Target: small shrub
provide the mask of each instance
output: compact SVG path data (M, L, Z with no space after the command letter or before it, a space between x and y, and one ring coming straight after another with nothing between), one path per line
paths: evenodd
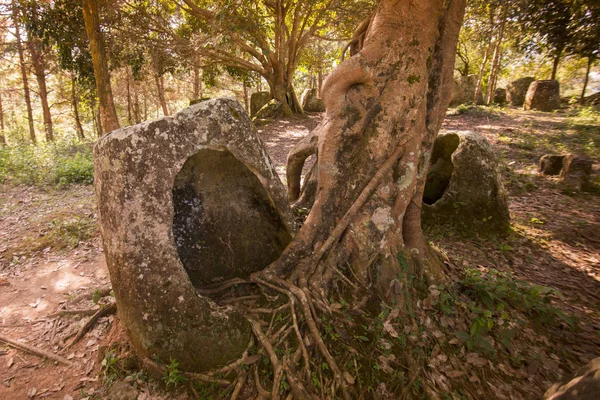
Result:
M171 358L170 364L168 364L164 373L163 379L167 387L171 387L171 386L175 387L184 382L185 378L184 376L178 368L180 364L175 360Z
M93 159L91 143L73 142L64 141L55 143L34 145L28 144L21 144L13 146L0 148L0 182L9 182L17 184L36 185L48 185L89 184L93 183Z

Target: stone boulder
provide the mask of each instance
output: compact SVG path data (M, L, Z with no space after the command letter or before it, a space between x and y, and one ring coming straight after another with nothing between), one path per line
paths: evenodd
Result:
M496 88L494 92L493 103L500 105L502 105L506 103L507 102L507 98L506 89L502 88Z
M557 383L550 387L543 396L543 400L595 400L600 399L600 357L594 359L575 373L573 378L563 383Z
M204 97L197 99L193 99L189 101L189 106L190 106L206 101L210 100L210 98L208 97Z
M265 91L259 92L252 93L250 99L251 117L254 117L258 111L266 105L272 98L270 93Z
M301 104L304 111L309 112L325 112L325 105L322 99L318 97L318 90L314 88L310 89L306 89L303 93L301 97Z
M536 80L532 77L526 77L515 80L507 85L506 90L507 101L510 105L517 106L522 106L525 100L526 95L529 87L531 83Z
M559 108L561 103L559 85L558 81L554 80L542 80L538 81L535 81L529 86L524 103L524 110L536 110L549 112Z
M584 105L595 106L600 106L600 92L598 92L596 93L586 97L583 99L583 103Z
M580 191L588 189L591 182L591 176L593 168L593 161L587 157L570 154L565 156L562 165L562 169L560 173L560 178L563 184L567 189Z
M451 101L450 105L454 106L462 104L473 104L474 96L477 85L478 79L478 75L473 75L466 76L460 76L454 83ZM479 95L477 99L476 104L480 105L484 103L483 96L483 89Z
M263 120L276 119L280 118L284 116L283 105L282 103L275 99L272 99L257 112L253 118L253 120Z
M539 172L544 175L555 176L560 174L563 167L563 163L566 156L564 155L545 155L540 158L539 165Z
M497 158L489 142L481 135L468 131L459 131L439 135L435 142L431 158L431 164L427 177L423 199L423 210L422 215L424 224L431 226L446 225L468 234L492 235L508 233L510 223L506 191L501 180Z
M244 277L265 267L278 257L291 239L293 223L285 189L251 121L241 105L233 99L215 99L189 107L172 116L116 130L98 140L94 148L95 184L100 226L107 263L121 320L134 347L140 356L167 362L175 358L185 370L202 371L222 366L239 358L251 339L251 330L245 318L229 308L219 307L208 298L199 295L196 287L234 277Z

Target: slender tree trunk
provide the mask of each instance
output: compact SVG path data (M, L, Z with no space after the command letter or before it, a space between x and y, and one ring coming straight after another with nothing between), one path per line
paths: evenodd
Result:
M135 79L133 79L132 82L134 94L133 99L133 111L135 123L137 124L141 123L141 113L139 97L139 86Z
M131 81L130 76L129 67L126 67L126 88L127 108L127 112L128 124L131 125L133 124L132 105L131 90L130 85L131 87Z
M100 28L100 20L97 0L83 0L83 15L87 34L89 38L97 92L99 101L99 106L102 130L108 133L120 127L113 97L104 42Z
M52 118L48 98L48 92L46 82L46 69L42 46L38 38L33 37L28 31L28 45L34 71L38 85L40 99L42 107L46 142L54 142Z
M556 78L557 71L560 60L562 54L562 50L563 49L559 50L556 56L554 57L552 70L551 75L551 80L555 80Z
M480 66L480 70L479 72L477 84L474 94L473 103L478 104L482 91L483 85L483 81L489 57L490 52L492 47L492 39L490 35L486 49L483 60Z
M165 96L164 83L163 75L160 75L160 77L157 73L155 76L155 82L157 89L159 102L163 112L163 115L166 116L170 115L169 112Z
M197 100L201 98L200 89L201 84L200 79L200 69L198 65L194 64L193 69L193 100Z
M498 34L494 48L494 53L492 61L492 65L488 82L487 94L485 103L488 105L492 102L499 72L501 59L503 36L507 17L506 8L503 12Z
M588 57L588 61L586 71L584 82L579 102L583 104L585 98L585 94L587 87L589 79L589 76L592 64L594 60L592 57Z
M491 49L495 23L494 24L495 14L495 9L491 7L490 12L490 31L483 60L481 64L476 87L474 94L473 103L478 105L482 91L483 85L483 81Z
M322 86L324 77L323 76L323 72L321 68L320 68L318 72L317 85L319 95L322 96L321 91Z
M144 93L143 99L144 109L144 120L147 120L148 118L148 107L146 94Z
M4 113L2 99L2 93L0 90L0 145L5 145L7 144L6 139L4 133L5 129L4 118Z
M243 85L243 89L244 99L245 109L249 114L250 112L249 97L248 88L244 82Z
M25 101L27 110L27 114L30 138L34 145L37 141L35 133L33 114L31 102L30 91L28 82L27 69L25 64L24 51L20 35L19 12L15 0L12 0L12 9L13 23L15 31L16 45L19 57L20 67Z
M79 96L77 90L75 73L71 73L71 98L73 110L74 119L76 127L77 135L80 140L84 140L85 136L83 128L81 122L79 112Z

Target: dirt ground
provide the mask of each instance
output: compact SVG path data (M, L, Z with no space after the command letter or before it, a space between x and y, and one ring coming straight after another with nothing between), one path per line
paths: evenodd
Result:
M528 282L558 289L563 297L556 297L555 305L578 320L577 332L554 332L548 336L559 351L549 353L533 347L523 358L539 360L536 369L560 366L565 375L600 354L600 195L591 193L565 193L557 179L537 174L536 162L542 154L570 151L583 152L595 158L597 175L600 141L600 126L575 119L565 113L537 113L513 110L475 111L447 116L443 130L473 130L487 136L501 159L503 177L509 193L513 233L507 238L497 240L454 237L451 232L431 232L430 238L454 266L473 266L507 271ZM62 189L0 185L0 335L50 351L69 360L74 366L62 365L0 343L0 399L66 399L107 398L99 373L103 367L99 354L114 316L103 317L77 344L70 346L72 338L89 317L89 310L97 310L107 297L95 305L93 293L108 288L110 284L97 227L92 186L72 186ZM317 124L320 116L316 114L304 119L276 121L258 128L281 176L285 177L285 159L290 148ZM139 399L187 398L185 393L166 394L160 384L139 385ZM67 315L60 310L85 310L87 315ZM530 384L535 377L535 370L530 375L523 384ZM548 387L552 382L537 382L537 387Z

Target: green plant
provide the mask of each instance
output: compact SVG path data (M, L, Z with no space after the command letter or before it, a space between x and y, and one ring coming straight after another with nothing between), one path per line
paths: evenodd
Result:
M62 186L70 184L93 184L93 159L91 143L68 141L59 142L34 145L28 144L20 144L0 148L0 182L10 182L18 184L37 185L53 185Z
M109 385L113 383L119 376L120 370L118 364L119 359L113 350L108 350L105 355L101 363L101 374L103 378Z
M175 387L179 385L185 381L185 377L179 369L179 363L175 359L171 359L170 363L166 367L163 377L163 380L168 388L172 386Z

